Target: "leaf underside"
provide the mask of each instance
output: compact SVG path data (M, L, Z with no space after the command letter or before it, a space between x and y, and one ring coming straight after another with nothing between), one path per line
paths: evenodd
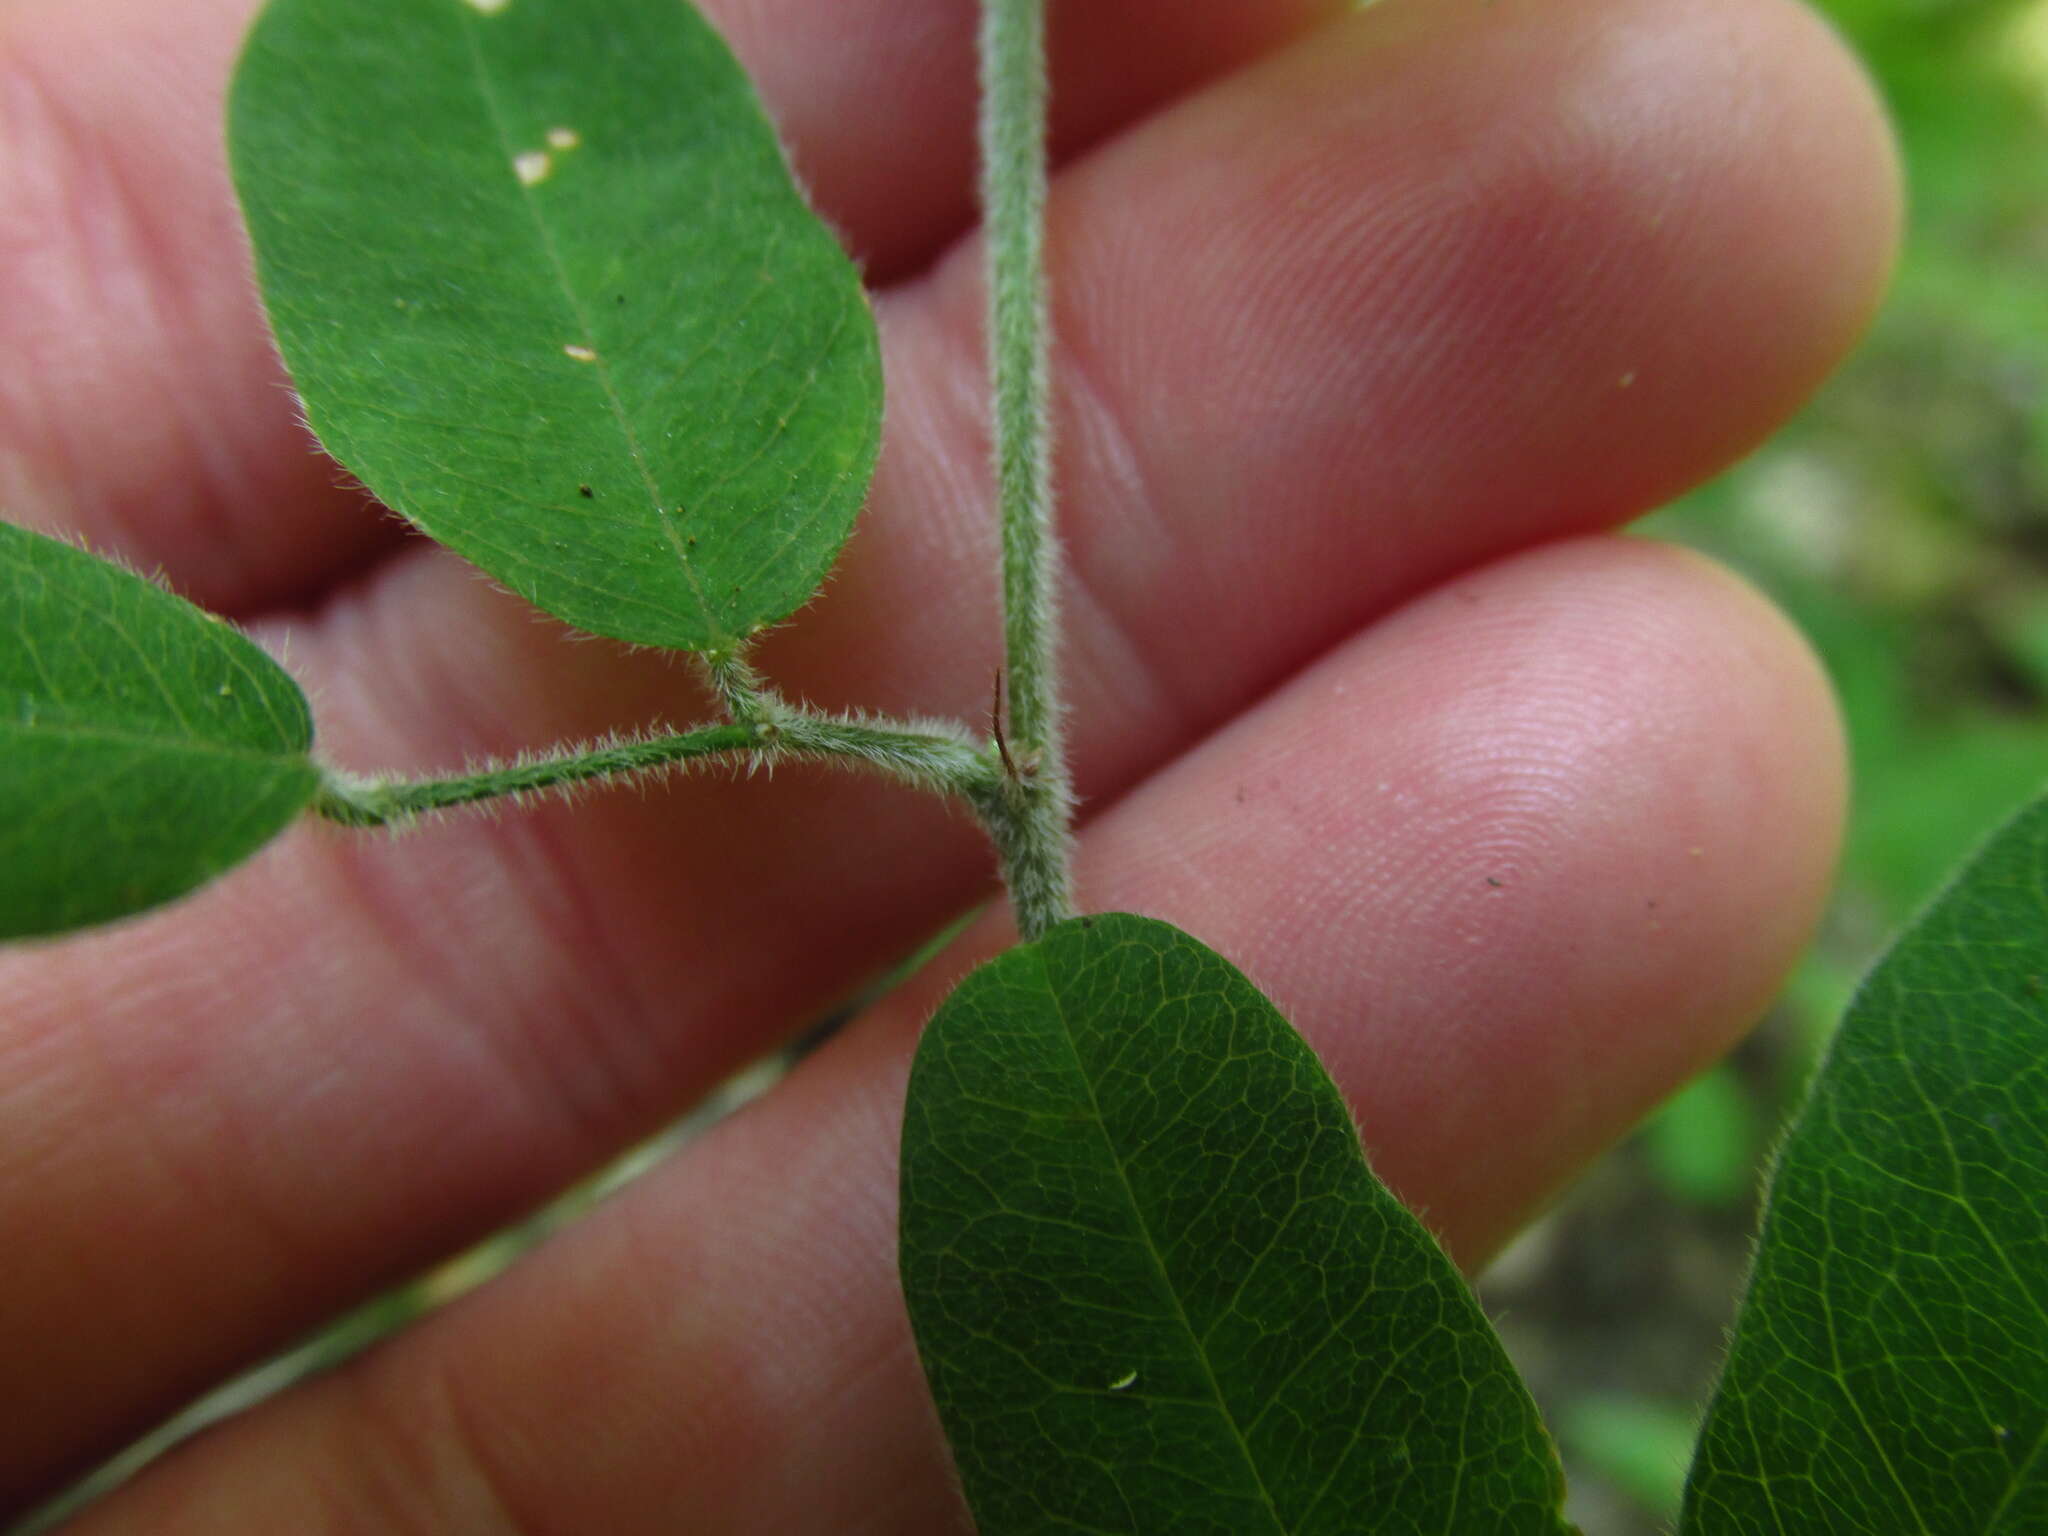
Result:
M1683 1530L1690 1536L1764 1533L1955 1536L2048 1531L2048 800L2006 828L1876 968L1852 1005L1777 1167L1753 1279L1690 1479Z
M1307 1046L1256 988L1212 951L1165 923L1120 914L1074 921L978 970L942 1007L923 1037L911 1078L903 1148L902 1275L919 1347L982 1536L1028 1532L1247 1533L1559 1533L1560 1473L1535 1411L1465 1283L1428 1233L1368 1171L1347 1107Z
M381 500L536 604L584 629L642 644L721 650L807 602L845 540L864 495L878 446L881 390L877 337L856 270L798 192L754 92L724 43L684 0L273 0L252 31L232 88L229 149L272 322L312 426L330 452Z
M52 934L137 912L182 894L248 856L304 808L317 787L307 703L294 683L265 653L224 623L144 580L66 544L0 523L0 939Z

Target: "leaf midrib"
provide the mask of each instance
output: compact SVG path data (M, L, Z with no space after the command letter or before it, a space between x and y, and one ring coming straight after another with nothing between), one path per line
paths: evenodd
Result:
M704 630L713 637L713 650L732 643L715 616L688 555L686 542L669 513L636 429L615 386L607 352L600 345L589 310L573 286L548 221L542 215L532 187L516 181L520 202L531 222L538 245L573 320L581 344L593 354L592 369L600 392L623 439L628 458L642 481L653 522L672 551L696 607ZM502 163L509 167L520 148L514 141L481 45L477 28L490 23L480 17L459 17L478 92L499 143Z
M1295 1536L1283 1520L1242 1429L1229 1407L1207 1351L1192 1324L1168 1272L1159 1245L1149 1227L1122 1158L1110 1135L1093 1078L1085 1066L1071 1020L1043 956L1034 952L1046 991L1060 1024L1061 1037L1067 1045L1078 1077L1086 1087L1091 1115L1143 1245L1163 1294L1171 1303L1176 1318L1200 1367L1217 1411L1228 1428L1274 1530L1282 1536Z

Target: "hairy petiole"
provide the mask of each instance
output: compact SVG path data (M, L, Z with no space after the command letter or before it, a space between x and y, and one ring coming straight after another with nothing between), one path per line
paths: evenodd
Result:
M312 809L326 820L353 827L373 827L405 822L423 814L497 799L570 792L584 786L622 778L661 775L703 760L721 759L767 769L782 761L820 761L865 770L921 789L961 799L979 811L1004 775L999 759L963 731L944 722L886 720L854 715L830 715L791 705L770 691L760 689L750 694L746 718L679 733L610 742L597 748L560 751L440 779L410 780L359 777L325 766Z

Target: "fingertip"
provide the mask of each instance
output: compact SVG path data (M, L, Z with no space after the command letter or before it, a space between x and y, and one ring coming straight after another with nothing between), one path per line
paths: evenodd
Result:
M1305 1032L1349 1095L1382 1176L1431 1221L1461 1261L1476 1265L1586 1162L1756 1021L1820 915L1838 847L1845 791L1841 730L1825 679L1801 636L1747 585L1699 557L1637 539L1570 540L1498 563L1451 582L1340 648L1115 808L1084 841L1084 900L1093 909L1135 908L1174 920L1240 964Z
M1786 420L1852 349L1876 313L1892 274L1902 222L1901 170L1890 126L1867 73L1827 24L1795 0L1736 0L1723 4L1508 1L1424 19L1415 7L1390 6L1360 19L1353 68L1369 78L1397 70L1436 84L1434 99L1410 131L1442 147L1412 158L1384 190L1388 206L1408 210L1413 233L1387 245L1390 283L1448 317L1427 332L1437 378L1402 401L1403 411L1435 431L1491 440L1490 458L1512 460L1500 445L1521 445L1520 474L1568 485L1584 529L1617 524L1681 492L1748 451Z
M1740 456L1790 416L1853 349L1879 310L1896 262L1904 218L1903 174L1894 134L1872 79L1844 42L1812 8L1789 0L1741 0L1733 5L1609 7L1598 32L1600 68L1576 103L1577 130L1596 139L1615 182L1635 188L1647 267L1666 254L1692 281L1660 291L1663 346L1646 326L1645 362L1614 380L1656 398L1660 382L1681 380L1662 407L1718 423L1720 436L1702 455L1715 465ZM1665 500L1667 487L1655 487L1647 500Z

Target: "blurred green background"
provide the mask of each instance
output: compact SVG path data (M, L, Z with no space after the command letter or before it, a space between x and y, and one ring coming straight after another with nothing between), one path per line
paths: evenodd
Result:
M1746 1264L1759 1168L1860 972L1966 852L2048 781L2048 22L2048 0L1818 0L1879 78L1904 146L1913 209L1903 262L1888 307L1857 357L1792 427L1744 464L1644 526L1725 559L1771 593L1811 636L1843 699L1857 786L1839 890L1820 938L1776 1010L1735 1058L1679 1096L1496 1264L1480 1288L1559 1435L1585 1536L1646 1536L1669 1529L1700 1403L1711 1386Z
M1855 360L1791 428L1747 462L1644 526L1725 559L1775 596L1812 637L1842 696L1858 786L1839 891L1821 936L1778 1007L1733 1059L1676 1098L1499 1261L1480 1289L1550 1418L1566 1455L1574 1515L1588 1536L1646 1536L1669 1529L1697 1411L1712 1383L1747 1261L1759 1167L1860 972L1960 857L2048 778L2048 0L1819 0L1877 75L1897 121L1911 177L1912 219L1903 264L1887 310ZM363 1310L293 1354L228 1387L11 1536L29 1536L178 1436L338 1360L501 1267L542 1234L774 1079L773 1064L746 1075L663 1139L522 1228Z

